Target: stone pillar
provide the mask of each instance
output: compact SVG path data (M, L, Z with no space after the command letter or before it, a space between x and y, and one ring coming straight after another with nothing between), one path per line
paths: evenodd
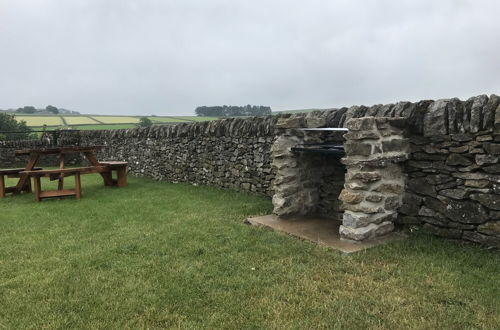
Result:
M284 216L296 214L302 215L315 213L319 199L318 182L322 178L318 170L315 170L315 166L320 166L314 160L314 156L297 154L292 152L291 148L297 146L307 144L322 143L321 134L308 132L297 129L303 127L311 127L324 125L324 119L320 118L311 118L291 117L289 118L280 118L276 126L278 133L274 143L271 149L273 158L272 165L276 171L276 175L273 184L274 194L272 200L274 208L273 213L279 216Z
M350 131L344 135L346 156L342 161L346 166L347 170L344 187L339 198L343 203L344 212L340 233L342 239L361 241L384 235L390 232L395 228L393 222L397 216L397 209L401 205L404 188L404 176L400 163L406 160L408 156L408 142L403 136L404 119L399 118L373 117L351 118L345 125Z

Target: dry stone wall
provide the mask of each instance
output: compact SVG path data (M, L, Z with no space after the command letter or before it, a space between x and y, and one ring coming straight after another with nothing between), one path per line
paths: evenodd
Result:
M419 225L434 235L450 238L462 239L481 243L491 246L500 247L500 146L500 98L494 95L490 97L484 96L473 97L464 103L455 99L438 101L432 104L431 110L426 117L423 134L410 137L410 158L405 168L408 177L403 206L400 210L399 223Z
M406 119L405 127L410 144L409 160L404 163L403 171L406 176L405 191L397 223L407 225L417 225L436 235L457 238L495 246L500 246L500 167L498 161L500 157L500 97L481 95L462 101L458 99L412 102L334 109L303 114L285 115L243 119L227 119L213 122L185 124L154 128L105 131L83 131L75 134L67 133L67 139L61 139L60 144L101 145L107 146L98 154L100 159L128 160L132 173L151 177L160 180L206 184L272 195L276 169L272 164L271 147L282 134L279 121L296 122L302 127L344 127L349 119L371 116L376 117L401 117ZM0 167L9 167L26 163L26 158L13 158L15 149L48 146L44 142L36 141L19 142L0 142ZM324 175L314 209L338 209L325 200L341 193L333 173L328 174L324 169L317 170ZM56 160L47 160L46 165L55 164ZM311 178L316 184L319 179Z
M112 160L124 160L129 162L129 171L134 174L172 182L185 182L197 184L205 184L271 195L271 182L274 177L271 166L270 150L274 137L274 124L277 118L271 117L240 119L229 119L209 122L124 130L102 131L81 131L80 136L80 145L105 145L104 149L98 153L98 158Z

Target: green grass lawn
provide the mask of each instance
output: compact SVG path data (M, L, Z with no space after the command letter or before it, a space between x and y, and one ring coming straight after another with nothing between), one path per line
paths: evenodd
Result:
M105 188L97 175L83 176L83 199L45 200L34 204L32 194L0 199L0 329L79 328L287 328L304 329L311 328L382 329L421 328L432 329L497 328L500 323L500 254L473 246L464 246L418 234L407 240L392 243L352 255L347 255L265 229L247 226L241 221L250 215L265 214L272 210L269 198L208 187L153 182L147 179L130 178L128 188Z

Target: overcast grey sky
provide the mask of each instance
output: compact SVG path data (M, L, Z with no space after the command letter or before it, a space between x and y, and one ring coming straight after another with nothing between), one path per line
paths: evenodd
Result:
M0 108L34 105L41 108L49 104L86 113L103 114L124 114L191 115L198 105L270 105L274 110L344 106L437 98L462 97L500 92L500 1L494 0L175 0L0 0Z

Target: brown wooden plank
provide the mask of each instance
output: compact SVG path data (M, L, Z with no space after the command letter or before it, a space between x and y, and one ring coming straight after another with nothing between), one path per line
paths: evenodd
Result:
M121 167L117 168L117 186L119 187L123 187L127 186L127 171L126 166Z
M15 186L13 187L5 187L5 191L6 195L8 193L12 193L16 191L16 187Z
M63 190L64 186L64 172L61 172L59 176L58 186L58 190ZM60 161L59 169L64 169L65 161L65 154L63 153L61 153L59 157L59 163Z
M21 172L25 170L25 168L12 168L10 169L0 169L0 174L7 175L10 177L15 177L16 174L18 178L20 173ZM32 169L34 170L40 170L43 168L37 167L35 168Z
M100 167L101 165L93 152L84 152L84 154L90 163L95 167ZM101 173L104 183L106 186L110 186L114 184L113 183L109 175L107 175L103 173Z
M35 166L39 158L39 155L33 154L35 155L31 155L27 165L25 168L25 171L32 171ZM26 184L26 181L30 178L26 175L21 175L21 176L16 186L16 191L13 193L18 193L22 191Z
M72 196L76 196L76 192L75 189L64 189L62 190L56 190L44 191L40 193L40 198L46 198L59 197Z
M34 178L35 186L35 201L40 202L41 200L41 186L40 177L36 177Z
M90 167L72 168L45 170L23 171L22 174L33 176L42 176L49 177L55 174L64 173L66 177L76 173L84 174L101 173L110 171L106 167L102 166L97 167Z
M0 198L4 198L6 193L5 181L4 176L3 174L0 174Z
M71 147L48 148L25 149L21 150L15 150L15 155L31 155L35 154L42 155L52 154L67 153L93 152L100 149L104 148L106 146L96 145L98 146L78 147L79 146Z
M75 186L76 198L79 199L81 198L81 185L80 174L78 173L76 173L75 178Z

